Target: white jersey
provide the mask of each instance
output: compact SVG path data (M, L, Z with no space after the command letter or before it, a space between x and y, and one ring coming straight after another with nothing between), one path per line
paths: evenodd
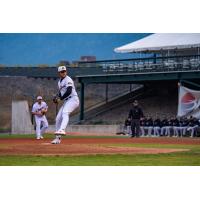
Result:
M33 107L32 108L32 112L41 112L41 110L46 109L48 109L48 106L47 105L43 100L40 105L38 102L34 103ZM35 117L42 117L44 116L39 116L35 115Z
M61 94L62 97L65 93L67 89L67 87L72 86L72 91L70 95L72 97L77 96L78 98L77 92L76 92L73 80L68 76L67 75L64 79L60 79L58 82L58 87L59 91Z

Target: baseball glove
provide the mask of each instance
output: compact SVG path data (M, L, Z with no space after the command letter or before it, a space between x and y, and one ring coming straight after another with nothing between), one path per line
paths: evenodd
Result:
M43 115L45 115L46 111L44 110L42 110L41 113Z
M58 103L60 99L57 95L53 97L53 103L58 104Z

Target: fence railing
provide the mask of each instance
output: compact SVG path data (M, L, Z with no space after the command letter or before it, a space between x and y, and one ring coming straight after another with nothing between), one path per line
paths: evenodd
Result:
M102 68L102 72L105 73L125 73L150 72L181 71L200 70L200 55L186 55L182 56L177 56L159 57L137 58L130 59L110 60L95 61L89 62L79 62L79 66L88 67L98 67Z

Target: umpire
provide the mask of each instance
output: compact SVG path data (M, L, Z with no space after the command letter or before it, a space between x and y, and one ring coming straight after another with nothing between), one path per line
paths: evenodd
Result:
M132 133L131 137L139 137L140 127L140 119L143 118L143 113L142 109L138 106L138 101L136 100L134 100L133 105L134 106L130 109L128 118L132 119L131 120L131 127Z

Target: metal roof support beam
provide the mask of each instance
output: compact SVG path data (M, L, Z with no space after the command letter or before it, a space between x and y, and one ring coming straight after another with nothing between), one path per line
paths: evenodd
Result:
M78 79L80 83L118 83L125 84L136 83L140 83L156 81L168 81L172 80L176 81L183 80L189 80L200 79L200 71L189 71L191 72L185 71L179 71L175 72L167 72L145 73L125 74L106 75L86 76L79 76Z
M81 86L80 101L80 121L84 120L84 84L85 83L81 82Z
M200 85L196 83L186 80L181 80L180 83L182 84L183 83L187 83L194 86L199 87L200 87Z
M108 83L106 83L105 94L105 100L107 104L108 101Z

